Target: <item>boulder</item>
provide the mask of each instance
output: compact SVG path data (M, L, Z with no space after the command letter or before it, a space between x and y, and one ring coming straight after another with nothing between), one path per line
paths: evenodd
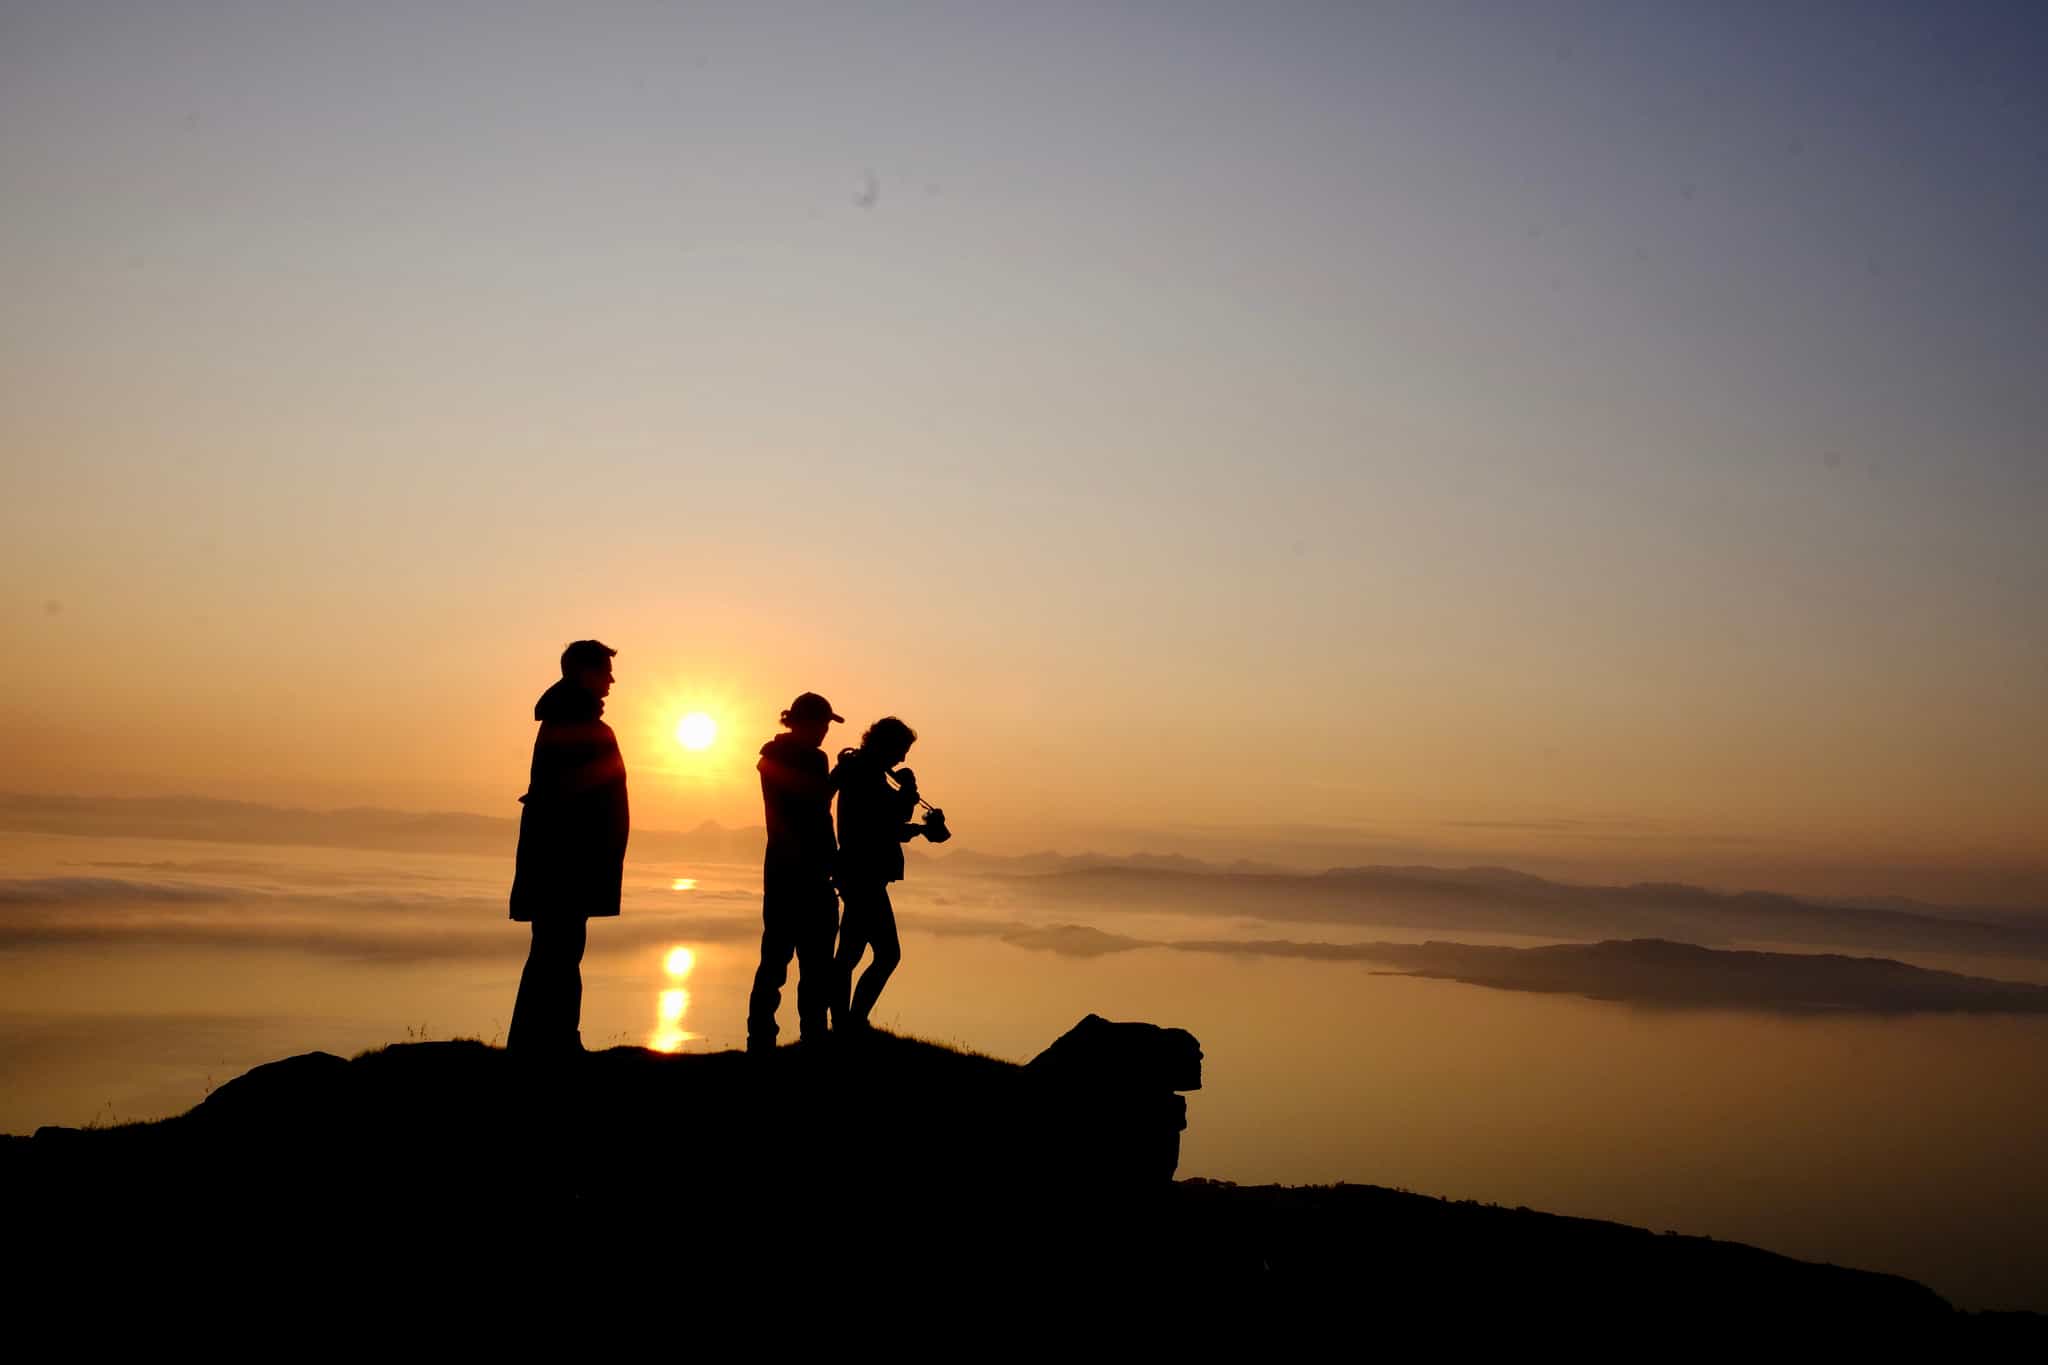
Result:
M1178 1092L1201 1088L1201 1052L1198 1041L1185 1030L1134 1022L1113 1022L1092 1013L1025 1065L1024 1078L1031 1097L1032 1134L1042 1166L1052 1176L1084 1187L1140 1189L1168 1185L1177 1170L1181 1132L1186 1128L1186 1101Z
M1138 1022L1113 1022L1091 1013L1025 1065L1027 1071L1039 1076L1055 1076L1066 1082L1180 1092L1200 1089L1202 1054L1198 1040L1186 1030Z

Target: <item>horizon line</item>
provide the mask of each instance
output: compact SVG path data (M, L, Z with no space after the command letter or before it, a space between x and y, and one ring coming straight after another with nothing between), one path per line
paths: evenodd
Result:
M1618 880L1574 880L1541 875L1499 862L1448 863L1384 862L1287 864L1260 858L1209 859L1140 849L1127 853L1106 853L1090 847L1070 852L1049 845L1015 854L963 849L942 854L910 849L919 861L942 866L956 859L1017 863L1049 858L1069 862L1094 860L1097 866L1048 871L1122 871L1199 876L1229 875L1286 878L1322 876L1343 872L1418 873L1505 873L1549 886L1591 890L1663 889L1693 891L1724 897L1767 895L1810 904L1890 908L1907 905L1950 911L2048 912L2042 904L1995 906L1882 894L1824 896L1757 886L1720 885L1663 877L1636 877ZM516 830L518 817L448 809L415 810L373 805L314 807L187 793L130 796L71 793L40 793L0 790L0 807L41 802L208 806L304 817L386 816L415 821L456 820ZM256 842L288 847L360 847L365 845L285 839L239 838L226 834L62 830L0 823L4 832L92 837L157 838L198 842ZM634 832L643 837L745 836L766 833L763 825L727 826L709 818L690 828L652 827ZM1143 866L1145 862L1182 864L1178 867Z

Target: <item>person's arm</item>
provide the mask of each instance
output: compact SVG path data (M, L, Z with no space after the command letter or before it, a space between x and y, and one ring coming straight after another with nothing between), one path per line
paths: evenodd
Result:
M896 785L891 786L885 777L883 783L890 809L898 821L907 821L915 810L920 796L914 771L906 767L895 769L893 775Z
M906 767L897 769L894 774L897 785L891 786L884 780L888 809L898 828L898 842L908 842L924 832L922 824L910 822L920 798L914 772Z

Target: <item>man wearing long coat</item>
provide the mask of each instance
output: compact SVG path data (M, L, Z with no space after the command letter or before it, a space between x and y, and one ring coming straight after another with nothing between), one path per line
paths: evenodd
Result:
M521 1052L580 1052L581 963L589 918L619 915L623 865L630 825L625 769L615 734L600 717L612 683L614 650L593 639L569 644L560 658L562 677L537 700L534 713L540 727L535 739L528 791L524 796L510 906L511 919L532 924L531 947L519 986L506 1047Z

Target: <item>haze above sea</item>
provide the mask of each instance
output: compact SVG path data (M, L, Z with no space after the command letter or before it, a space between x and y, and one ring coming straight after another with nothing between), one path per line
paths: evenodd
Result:
M1155 891L1142 904L1051 898L1047 879L961 873L924 861L896 891L906 955L876 1014L883 1027L1023 1062L1089 1012L1189 1028L1205 1048L1205 1089L1191 1095L1180 1173L1250 1183L1363 1182L1748 1242L1782 1253L1912 1276L1967 1308L2048 1306L2048 1015L1795 1013L1654 1008L1391 974L1357 962L1155 946L1086 951L1091 935L1144 941L1549 943L1558 935L1420 930L1412 923L1289 921L1285 905L1178 912ZM148 1120L186 1111L215 1086L264 1061L316 1049L343 1054L412 1039L503 1038L527 936L504 916L509 858L115 837L3 833L0 844L0 1131ZM759 929L759 868L719 862L629 861L624 915L593 924L585 967L584 1042L698 1052L740 1046ZM2044 963L1891 952L1888 957L2019 981L2048 981ZM648 1174L669 1187L718 1175L681 1168ZM782 1027L794 1034L794 1001L786 992Z

